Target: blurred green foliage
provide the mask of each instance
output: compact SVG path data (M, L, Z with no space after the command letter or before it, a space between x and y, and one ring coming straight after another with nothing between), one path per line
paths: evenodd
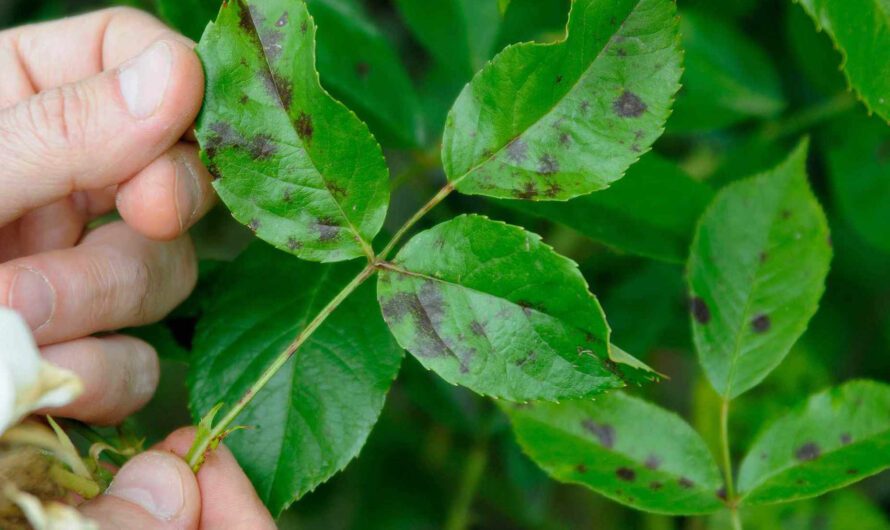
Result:
M890 129L847 93L839 54L798 5L786 0L680 0L686 59L684 86L666 134L654 145L659 157L673 162L696 180L713 189L775 164L803 134L812 137L809 178L829 217L835 256L820 309L802 340L766 382L734 403L733 441L738 456L766 421L821 388L856 376L890 381L890 230ZM381 530L456 528L468 517L470 529L723 529L729 524L724 519L668 518L635 512L581 488L553 482L521 453L504 417L491 402L440 380L409 359L359 460L288 511L280 521L281 528ZM568 0L513 0L483 15L497 21L484 23L480 17L461 30L438 26L445 34L420 29L433 22L426 2L357 0L348 8L361 10L365 27L343 29L356 39L373 39L376 52L400 57L399 77L401 99L380 101L396 110L413 107L405 116L373 116L379 105L356 109L382 134L393 175L406 186L394 196L394 211L412 211L443 182L433 159L446 110L470 75L506 44L530 39L551 40L561 34L569 4ZM681 265L663 264L617 250L608 238L575 230L474 197L452 197L427 223L465 211L490 212L542 234L558 251L575 259L606 309L616 342L671 378L638 393L687 417L716 452L718 400L695 364L684 297L684 272ZM747 529L890 529L890 477L880 475L847 490L805 503L753 509L743 513ZM156 400L125 427L155 442L177 422L187 421L184 373L195 317L202 312L200 291L165 323L139 333L156 345L165 360L163 384ZM115 4L156 11L152 0L6 0L0 3L0 28L66 16ZM204 258L230 259L244 246L244 232L217 214L197 229L196 238ZM441 42L451 31L469 31L466 49L458 53ZM330 63L330 89L349 100L346 84L337 91L337 56L319 56ZM188 16L190 36L196 39L204 23ZM394 123L420 124L400 138Z

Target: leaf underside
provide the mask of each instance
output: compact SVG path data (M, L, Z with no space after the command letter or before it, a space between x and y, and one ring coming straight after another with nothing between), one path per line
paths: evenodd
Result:
M459 96L448 117L443 141L442 158L447 177L461 193L533 200L564 200L608 187L628 169L662 132L682 71L675 5L671 0L575 0L564 41L554 44L526 43L508 47L483 68Z
M315 26L302 0L270 0L246 4L244 0L233 0L224 6L215 22L208 26L197 48L206 70L205 104L197 122L197 135L205 162L215 178L214 187L235 217L266 241L303 259L328 262L344 260L370 254L370 243L382 225L389 201L388 171L379 146L361 120L322 89L315 68Z
M385 319L398 342L426 366L451 383L465 386L478 393L516 401L539 399L550 400L590 396L631 383L637 385L654 378L654 374L632 358L609 345L609 329L600 306L573 262L559 255L540 241L540 237L514 226L471 215L456 218L415 236L379 274L378 297Z
M358 454L380 413L388 390L399 369L402 355L378 313L371 284L361 287L331 315L237 418L238 423L251 428L232 434L225 442L238 458L266 505L275 514L346 466ZM195 417L200 418L218 402L233 405L318 312L360 271L352 265L321 265L301 262L258 241L224 270L197 330L190 372L190 404Z
M700 221L687 267L689 281L693 336L700 361L712 385L723 397L734 398L757 384L778 365L801 335L818 306L832 254L826 218L807 183L805 167L807 148L805 141L780 165L769 172L726 186L716 197Z
M721 496L725 496L721 475L706 445L699 435L680 417L657 406L619 392L614 392L590 401L569 401L557 404L504 405L520 444L528 455L555 479L585 486L618 502L640 510L674 515L711 513L723 507Z

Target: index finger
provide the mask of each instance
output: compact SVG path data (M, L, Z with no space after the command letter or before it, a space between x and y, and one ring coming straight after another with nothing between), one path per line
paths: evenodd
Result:
M171 32L169 28L153 16L134 8L111 8L79 16L48 22L23 26L0 32L0 49L7 52L4 56L18 63L17 68L4 69L25 80L4 79L4 84L31 86L32 94L20 94L19 100L41 91L82 80L118 66L137 55L152 43L162 38L174 38L191 46L195 45L189 39ZM6 106L0 96L0 107Z

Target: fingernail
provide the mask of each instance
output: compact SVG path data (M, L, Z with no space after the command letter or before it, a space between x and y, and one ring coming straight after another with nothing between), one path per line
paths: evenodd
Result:
M198 180L199 178L195 170L189 162L184 157L180 157L175 161L176 167L176 180L175 187L177 213L181 231L187 229L195 216L200 205L201 197L201 190Z
M172 66L172 51L168 43L160 41L152 45L141 54L123 65L120 69L118 77L121 92L131 115L138 119L144 119L153 115L162 103L169 79Z
M130 461L120 470L107 490L105 494L122 499L140 506L157 519L168 522L181 512L185 504L184 488L179 470L171 460L174 456L151 452L146 452Z
M37 330L50 321L55 308L55 292L52 286L43 274L35 270L26 268L19 268L12 281L8 299L9 306L20 313L32 329Z

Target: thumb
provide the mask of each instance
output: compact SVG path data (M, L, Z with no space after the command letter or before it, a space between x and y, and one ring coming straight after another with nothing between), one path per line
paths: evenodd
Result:
M101 529L158 530L190 530L198 528L201 509L201 500L196 478L185 462L173 454L157 451L149 451L134 458L121 468L111 485L105 493L80 507L83 514L99 523Z

